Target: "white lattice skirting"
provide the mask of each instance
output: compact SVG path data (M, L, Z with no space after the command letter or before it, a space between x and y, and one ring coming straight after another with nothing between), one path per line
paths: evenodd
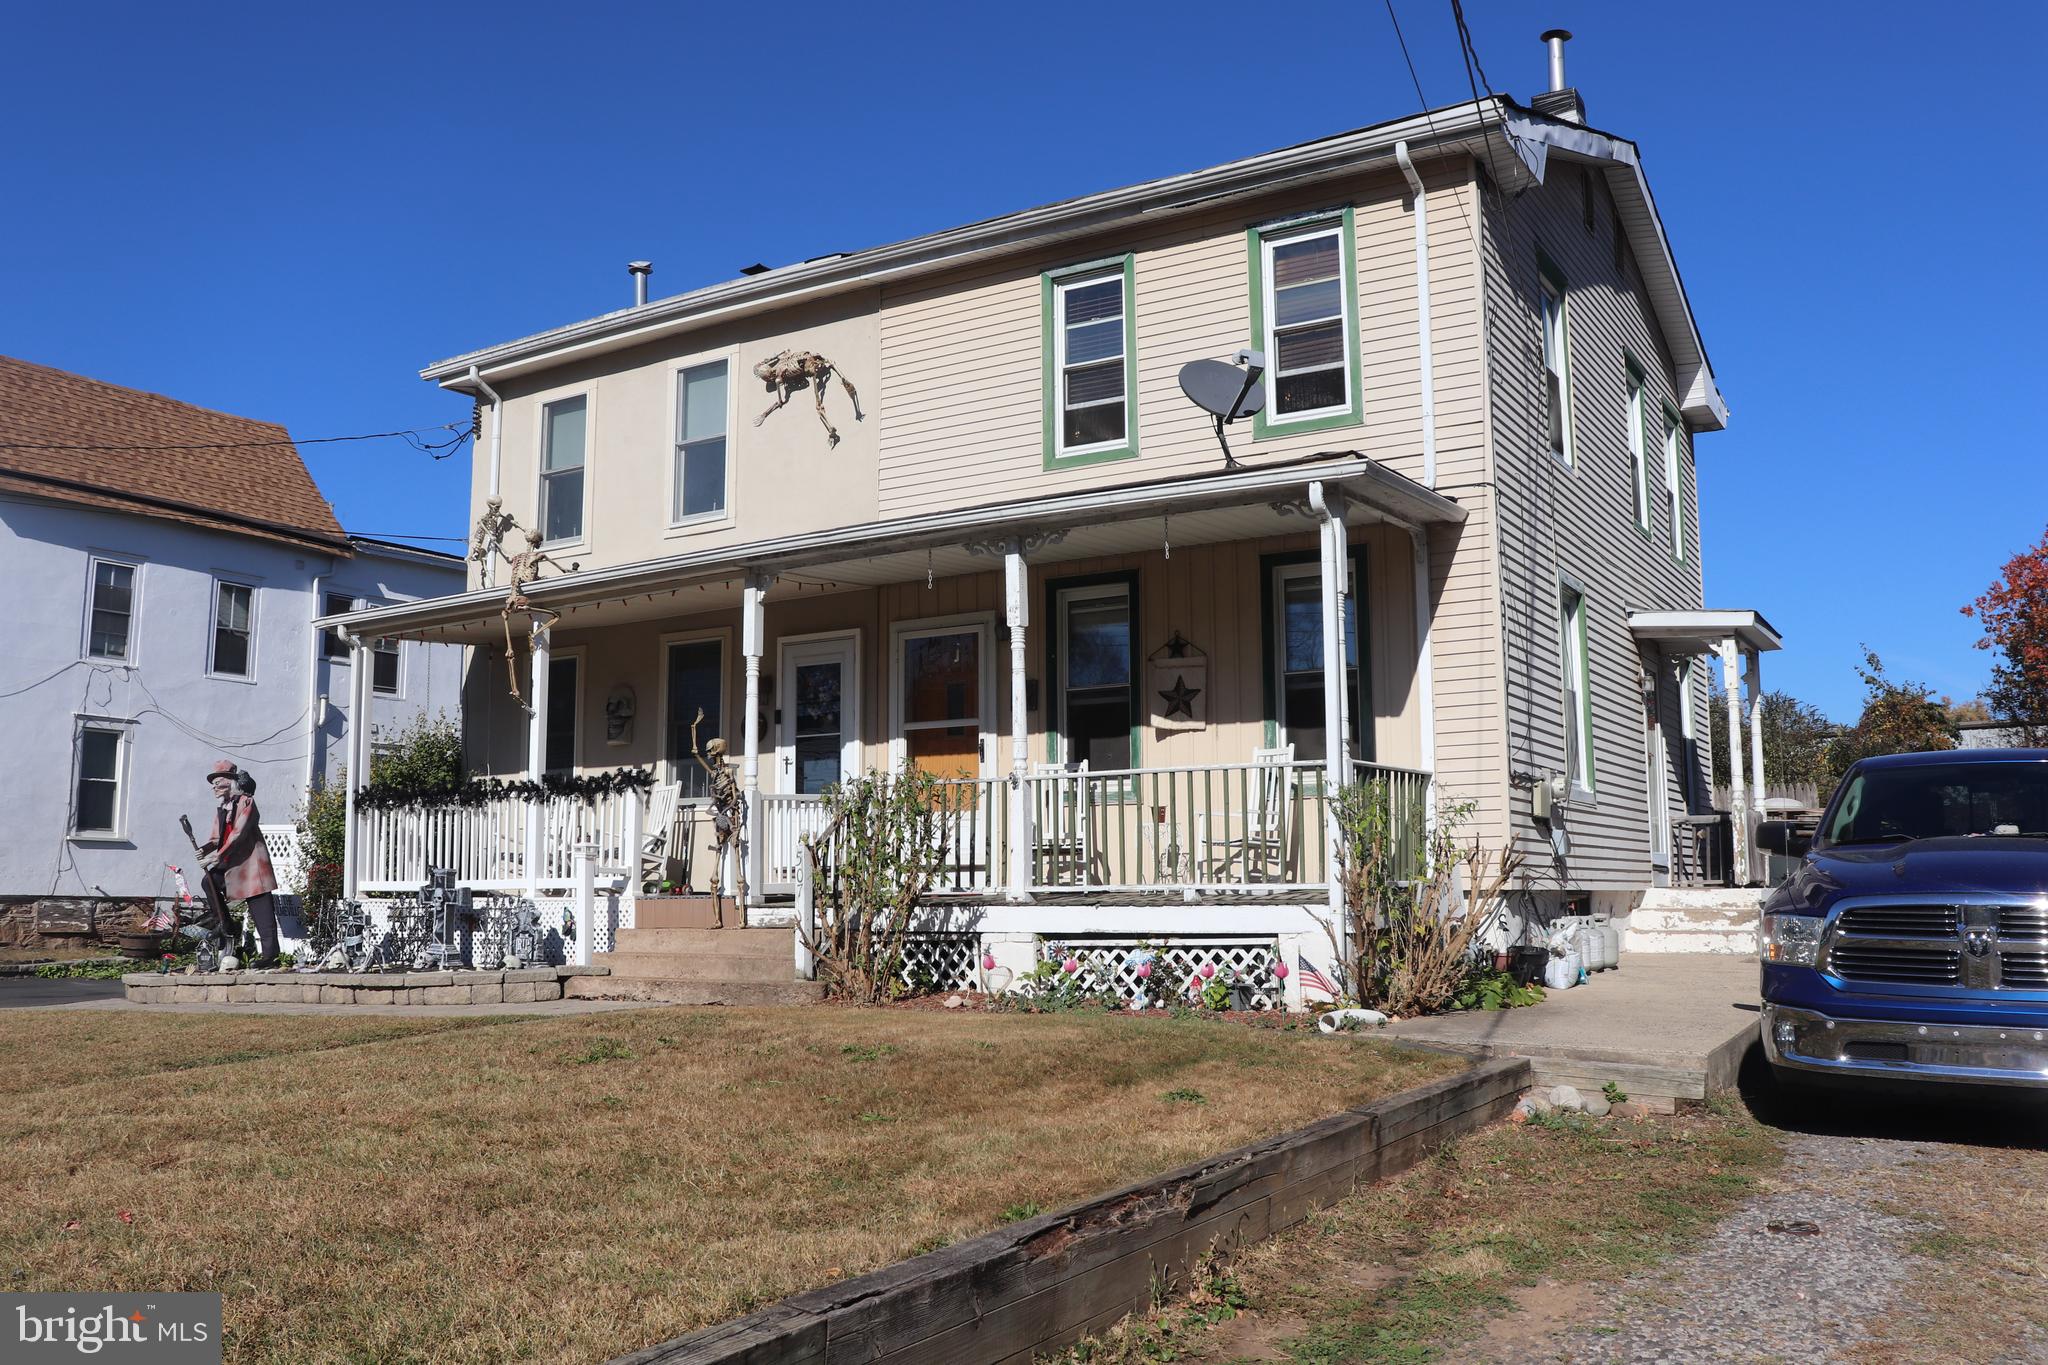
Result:
M1112 991L1126 1001L1142 997L1146 1007L1159 1007L1193 1000L1204 964L1250 987L1254 1009L1284 1008L1285 992L1273 969L1280 956L1276 939L1268 937L1168 940L1151 943L1152 972L1141 978L1133 958L1142 950L1136 939L1071 938L1039 944L1040 960L1060 961L1070 954L1081 963L1078 975L1091 990ZM980 990L980 939L977 935L917 935L907 942L902 975L906 985L942 991Z

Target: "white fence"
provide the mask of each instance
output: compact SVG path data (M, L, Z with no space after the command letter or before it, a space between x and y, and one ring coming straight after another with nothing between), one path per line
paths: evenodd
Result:
M432 869L452 869L459 884L492 891L522 888L567 889L575 886L575 849L580 845L594 846L596 871L602 876L636 876L646 796L635 790L588 798L501 796L479 804L359 810L359 888L366 892L404 891L419 888ZM536 857L529 876L529 843Z

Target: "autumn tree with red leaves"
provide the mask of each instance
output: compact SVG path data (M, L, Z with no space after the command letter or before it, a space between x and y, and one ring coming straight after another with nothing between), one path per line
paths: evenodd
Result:
M1979 621L1986 632L1975 647L1998 652L1999 658L1992 668L1992 682L1983 695L1997 717L2017 727L2023 743L2033 747L2048 744L2048 532L2039 543L2013 557L2003 567L2000 578L1961 613Z

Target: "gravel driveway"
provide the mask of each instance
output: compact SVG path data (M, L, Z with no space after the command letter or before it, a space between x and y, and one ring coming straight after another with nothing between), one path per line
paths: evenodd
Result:
M2048 1360L2048 1106L2027 1096L1962 1097L1912 1094L1876 1100L1835 1096L1797 1103L1777 1094L1759 1077L1747 1095L1759 1118L1784 1132L1789 1160L1764 1190L1692 1253L1620 1283L1556 1291L1547 1303L1541 1287L1488 1332L1494 1342L1513 1339L1517 1317L1531 1328L1522 1357L1605 1362Z

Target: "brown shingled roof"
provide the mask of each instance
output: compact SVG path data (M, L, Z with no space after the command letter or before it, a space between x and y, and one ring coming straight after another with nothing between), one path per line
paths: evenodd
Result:
M0 489L151 516L347 553L346 536L282 426L227 414L0 355Z

